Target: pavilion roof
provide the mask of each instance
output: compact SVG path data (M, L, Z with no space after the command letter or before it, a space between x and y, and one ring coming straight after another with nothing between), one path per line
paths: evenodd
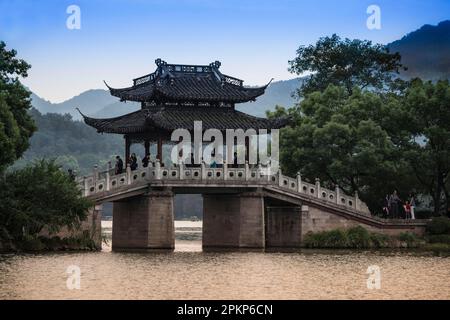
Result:
M194 129L194 121L202 121L202 126L203 130L210 129L217 129L221 130L230 129L241 129L245 130L250 129L274 129L286 126L288 119L269 119L252 116L234 109L225 107L219 108L212 107L184 106L161 106L157 107L146 108L118 117L103 119L92 118L82 114L85 123L94 128L99 132L126 134L151 132L157 130L165 130L169 131L181 128L192 130Z
M112 95L118 97L123 101L154 102L197 102L230 103L238 103L250 101L254 101L257 97L263 94L268 85L260 87L245 87L242 80L226 75L222 74L219 70L221 63L217 61L208 65L184 65L168 64L160 59L156 59L156 63L157 67L156 71L152 73L133 80L133 85L125 88L112 88L107 85Z

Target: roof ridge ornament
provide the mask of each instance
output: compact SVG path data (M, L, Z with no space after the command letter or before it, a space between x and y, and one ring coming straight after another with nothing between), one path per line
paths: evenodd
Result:
M167 62L161 59L162 58L157 58L155 61L155 63L158 67L167 65Z
M221 65L221 62L217 60L214 62L210 63L210 67L215 67L213 68L219 69Z

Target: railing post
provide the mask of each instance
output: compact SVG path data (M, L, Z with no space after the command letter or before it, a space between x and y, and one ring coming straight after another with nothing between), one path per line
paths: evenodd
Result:
M160 180L161 178L161 164L159 159L156 159L155 168L155 176L157 180Z
M201 166L201 178L202 180L206 180L206 170L205 163L202 159Z
M84 176L83 178L84 182L83 180L84 184L84 196L88 196L89 192L88 180L86 176Z
M320 198L321 191L320 188L321 190L320 179L318 178L317 177L315 181L316 191L316 197L319 198Z
M278 172L278 184L281 188L283 185L283 177L281 169L279 169Z
M338 185L337 184L335 189L336 197L336 203L339 204L340 204L340 189Z
M179 179L182 180L185 178L184 173L184 165L182 160L179 160Z
M301 187L302 182L301 173L299 172L297 172L297 190L300 194L302 191L302 185Z
M359 196L357 191L355 191L354 196L355 199L354 208L359 211L360 209Z
M224 180L228 180L228 166L226 160L223 160L223 176Z
M248 181L250 177L250 174L249 165L248 161L245 161L245 180Z
M93 170L93 177L94 185L95 185L98 179L98 165L94 165Z
M131 169L130 164L127 164L126 172L127 184L130 185L131 183Z
M106 191L110 191L110 172L111 171L107 170L106 175Z

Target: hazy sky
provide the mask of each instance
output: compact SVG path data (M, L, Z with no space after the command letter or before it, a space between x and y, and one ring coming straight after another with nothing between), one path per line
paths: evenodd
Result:
M272 77L278 80L294 78L287 70L288 60L292 59L298 46L313 43L320 37L336 33L343 37L367 39L382 43L388 43L425 24L434 24L450 18L450 0L312 0L308 1L220 0L187 0L183 1L163 0L42 0L38 1L22 0L0 0L0 39L6 42L8 47L17 49L20 56L32 64L32 71L24 83L40 96L53 102L60 102L89 89L104 88L102 79L115 87L131 85L131 79L155 71L154 60L159 57L170 63L205 64L218 60L222 62L222 72L245 80L245 84L260 85L269 81ZM366 25L368 5L377 4L381 10L381 30L369 30ZM65 26L69 15L66 11L69 5L78 5L81 10L81 30L70 30Z

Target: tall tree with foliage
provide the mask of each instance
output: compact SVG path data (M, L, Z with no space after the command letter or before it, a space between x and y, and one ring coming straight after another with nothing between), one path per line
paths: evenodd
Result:
M293 120L290 126L282 130L280 142L282 170L293 176L298 171L312 182L317 177L328 187L332 188L337 185L348 194L353 194L356 190L373 212L381 210L381 201L388 192L396 188L406 193L411 183L406 171L406 165L396 147L405 144L407 140L400 127L403 116L401 105L395 96L377 94L355 88L350 95L345 88L329 85L324 91L311 93L297 106L288 110L278 109L271 116L289 115Z
M20 82L18 77L27 77L27 73L30 65L23 60L16 58L16 50L7 50L5 42L0 42L0 172L4 171L7 166L11 164L22 155L29 145L29 139L36 129L32 119L27 111L31 108L30 94Z
M309 77L303 84L298 92L299 97L315 91L324 91L330 83L331 84L344 87L350 94L355 86L361 89L369 88L381 90L396 84L395 76L402 67L400 54L396 53L392 54L386 46L379 44L374 44L370 41L342 39L334 33L331 37L322 37L315 45L305 46L300 46L297 51L297 56L289 62L291 72L300 75L307 71L312 73Z
M438 81L437 83L425 82L419 79L414 79L406 91L403 104L405 112L408 116L405 121L409 126L411 136L410 138L411 144L409 149L406 154L406 158L409 162L414 173L421 184L423 191L430 194L433 198L435 214L446 213L450 207L450 88L448 80L442 81Z

